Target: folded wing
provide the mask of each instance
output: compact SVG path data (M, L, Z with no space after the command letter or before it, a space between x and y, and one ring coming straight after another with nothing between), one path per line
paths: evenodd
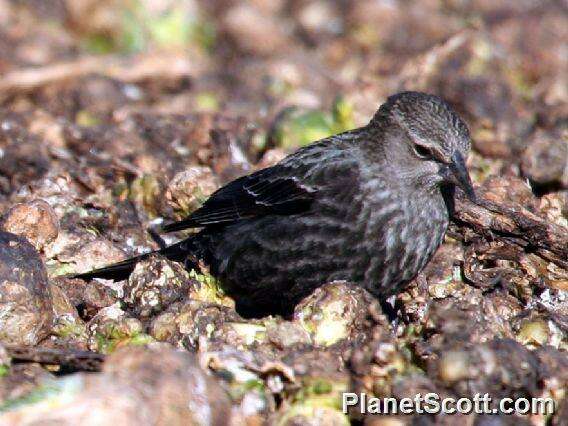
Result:
M161 229L165 232L171 232L190 228L221 224L229 224L244 219L271 214L287 215L300 213L308 210L314 198L315 190L302 184L298 178L288 175L286 168L281 165L276 166L262 170L235 180L216 191L203 205L186 219L166 225Z

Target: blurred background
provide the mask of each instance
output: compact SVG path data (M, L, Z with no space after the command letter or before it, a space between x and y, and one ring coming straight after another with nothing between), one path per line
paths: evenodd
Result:
M251 127L253 141L244 141L244 160L256 162L271 147L289 148L366 122L387 95L406 88L441 94L463 114L472 128L477 153L491 158L519 160L528 144L555 137L534 131L538 128L561 132L565 123L568 94L568 3L564 0L402 0L321 1L297 0L169 0L0 0L0 101L6 109L23 113L40 110L48 116L58 117L83 127L94 127L144 112L187 114L204 112L244 118ZM527 158L526 173L531 174L532 160ZM538 155L540 148L535 146L530 155Z

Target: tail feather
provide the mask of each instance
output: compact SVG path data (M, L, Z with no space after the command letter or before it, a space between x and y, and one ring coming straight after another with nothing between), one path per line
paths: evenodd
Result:
M170 260L179 261L184 261L188 254L183 241L172 245L163 249L153 251L104 267L87 272L67 276L70 278L77 278L85 280L90 280L94 278L98 278L109 279L117 281L127 279L134 269L137 263L148 258L153 255L157 254L165 257Z

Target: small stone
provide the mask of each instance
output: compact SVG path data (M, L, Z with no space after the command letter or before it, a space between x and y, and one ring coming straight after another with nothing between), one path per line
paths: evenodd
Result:
M136 204L138 208L144 211L151 217L158 216L158 212L160 209L160 205L163 200L162 196L164 189L161 181L156 175L150 174L144 174L144 175L136 179L131 183L128 197L130 201Z
M314 35L315 36L327 33L337 33L341 28L339 20L332 4L326 1L315 1L309 3L301 9L298 16L298 20L304 30Z
M265 168L273 166L285 158L287 154L285 150L280 148L274 148L266 151L260 160L258 164L258 168Z
M102 309L91 319L87 325L87 331L89 338L88 342L90 350L106 353L110 353L114 351L117 346L132 343L149 343L152 339L148 336L143 335L143 325L139 320L127 316L116 304Z
M292 406L283 413L279 413L279 417L278 424L283 426L306 425L335 426L346 426L350 424L348 417L340 411L330 407L298 404Z
M547 220L561 226L568 228L568 190L556 192L547 194L540 198L540 210L545 216Z
M107 280L93 280L87 282L83 280L64 277L51 278L51 283L61 289L72 306L76 307L80 305L87 310L96 313L99 309L110 306L117 302L118 298L115 291L110 287L104 284Z
M536 319L531 321L524 321L521 325L519 331L517 335L517 340L524 345L533 346L541 346L546 345L549 340L550 334L550 330L546 322L540 319Z
M315 290L312 294L304 299L296 308L294 312L294 322L302 326L310 335L313 342L320 346L329 346L352 336L367 314L367 307L370 302L370 296L361 288L343 281L336 281L324 285Z
M209 338L214 337L222 341L233 341L239 340L237 331L230 325L243 320L232 309L214 304L202 302L190 299L184 302L179 302L172 305L164 312L154 318L149 327L149 334L159 341L165 341L178 346L185 345L196 346L201 335Z
M268 324L266 328L266 334L271 343L272 343L279 348L284 348L301 344L311 344L311 339L309 333L298 323L287 321L283 321L271 324Z
M80 248L75 255L65 260L66 263L75 263L75 273L82 273L118 262L125 259L124 253L109 241L104 239L97 239L97 240L89 242Z
M172 262L157 256L153 256L148 259L137 263L124 288L124 299L129 309L135 316L147 318L152 315L163 311L170 305L187 295L190 284L189 274L184 269L182 265L176 262Z
M243 51L264 55L273 53L276 50L284 48L289 41L282 27L276 18L263 12L254 6L244 3L240 3L227 11L222 21L225 30Z
M61 288L55 285L51 285L51 290L53 305L54 316L52 334L57 336L69 345L73 345L78 349L86 350L87 346L86 342L87 338L86 326L79 316L77 311Z
M0 232L0 340L6 343L29 345L34 345L47 336L51 330L52 312L52 302L45 268L36 250L25 238L4 232Z
M26 237L39 251L47 244L53 241L57 238L59 230L59 224L58 219L54 211L48 203L40 199L29 202L17 204L11 207L4 215L1 221L2 230Z
M201 206L204 201L219 187L219 182L209 167L195 166L184 171L177 173L168 185L166 192L166 198L177 214L181 217L185 217Z
M446 383L450 384L469 377L470 376L469 365L469 359L467 353L463 351L447 351L441 358L439 366L439 373L440 379Z
M0 371L2 370L1 369L9 366L11 362L11 359L5 347L0 343ZM3 375L1 374L0 374L1 377Z
M4 406L8 400L24 400L28 397L34 395L38 388L42 390L42 384L54 378L42 365L35 363L12 363L0 379L0 400ZM0 415L0 424L21 424L21 422L17 423L13 422L6 422L4 418ZM3 410L2 414L6 412Z
M524 175L530 179L536 185L558 185L562 188L568 188L568 145L567 138L555 134L542 131L537 131L522 156L521 168Z

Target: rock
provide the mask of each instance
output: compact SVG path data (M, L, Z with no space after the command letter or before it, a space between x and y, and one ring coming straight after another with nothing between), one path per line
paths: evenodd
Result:
M507 339L497 339L473 346L469 351L463 350L442 352L440 358L434 359L429 363L429 373L433 373L438 376L442 383L461 395L468 395L472 388L481 393L489 393L495 399L506 397L536 396L540 393L539 386L540 362L533 352L513 340Z
M60 257L59 260L74 264L74 272L79 273L86 272L96 268L105 266L125 259L124 253L109 241L104 239L97 239L97 240L89 242L82 246L75 254L65 258Z
M51 328L52 314L52 305L46 270L36 250L25 238L4 232L0 232L0 338L3 342L13 344L34 345L47 336Z
M0 368L9 366L11 361L11 359L5 347L1 344L0 345Z
M76 309L71 303L64 291L56 285L52 285L51 290L53 305L54 316L52 334L59 337L69 346L74 346L76 349L87 350L87 339L86 326L82 319L80 318Z
M568 188L568 139L559 135L542 131L537 131L533 136L528 146L522 155L521 165L521 169L524 175L529 178L534 185L538 186L555 185L563 189Z
M17 191L23 186L38 180L47 173L51 165L50 158L46 145L43 141L31 134L17 123L9 119L3 120L0 126L0 142L2 145L2 155L0 158L0 176L7 178L6 184L0 190L4 193L9 193Z
M264 153L257 166L259 168L265 168L273 166L285 158L287 153L284 149L278 148L273 148L268 150Z
M16 204L7 211L2 218L0 225L4 231L23 236L27 238L39 251L45 246L44 245L53 241L57 238L59 230L59 224L58 219L54 211L47 202L40 199L24 203Z
M0 379L0 402L4 404L9 401L23 399L32 394L42 382L54 378L47 370L37 363L15 363L9 367L9 369ZM0 416L0 424L6 424Z
M239 349L243 349L247 347L257 347L265 344L267 340L266 335L266 328L264 325L250 322L238 321L240 322L226 322L212 333L212 337L223 341L232 347Z
M543 213L547 220L558 225L568 228L568 189L563 191L547 194L540 198L540 203L539 210Z
M307 405L295 405L285 412L286 413L279 414L278 424L284 426L304 425L309 426L346 426L350 424L348 417L340 412L340 411L330 407L315 407Z
M342 23L339 18L337 9L329 2L319 0L321 1L313 1L302 7L298 14L298 21L302 28L302 29L315 38L320 37L327 34L332 35L339 33L342 29Z
M74 374L61 379L48 382L50 392L44 392L31 401L3 414L0 418L1 424L57 424L61 425L92 424L142 425L165 424L174 426L191 424L216 425L229 424L231 417L229 400L224 390L200 368L193 356L167 348L152 349L137 347L119 349L106 360L102 374Z
M267 339L278 348L284 348L300 344L310 344L311 340L310 336L306 329L296 322L286 321L282 321L274 323L269 323L266 328Z
M144 344L149 343L154 340L149 336L143 333L143 326L141 322L135 318L129 317L116 304L102 309L91 319L87 325L88 341L89 348L94 351L106 353L111 353L119 346L131 344Z
M314 345L328 346L353 336L358 326L362 325L364 319L367 314L367 307L370 303L372 298L367 292L359 287L344 281L336 281L324 285L315 290L312 294L304 299L296 308L294 312L294 321L302 326L310 335Z
M105 285L106 280L94 280L87 282L83 280L64 277L57 277L52 279L52 284L60 288L65 294L65 296L74 307L81 306L82 309L96 313L99 309L110 306L118 301L117 291L113 290L110 286Z
M264 55L271 54L276 50L285 48L289 41L282 26L275 17L265 13L253 6L244 3L240 3L227 11L223 18L223 25L224 29L242 50L250 53Z
M136 265L124 288L124 299L130 311L136 316L145 318L157 313L161 312L173 303L181 299L188 294L188 290L190 286L190 279L188 274L180 263L170 261L157 256L152 256Z
M219 186L217 179L209 167L197 166L193 166L184 171L177 173L168 185L166 192L166 197L169 203L180 217L185 217L198 208Z
M227 336L227 333L235 330L228 323L243 321L235 311L226 307L190 299L184 302L179 302L172 305L164 312L154 318L150 325L149 330L150 335L159 341L166 341L177 346L188 345L192 347L196 347L200 336L214 336L222 340L230 340L231 336Z
M466 379L471 377L472 373L470 370L468 354L466 351L449 351L444 353L439 363L439 378L445 383L453 383L460 380Z

